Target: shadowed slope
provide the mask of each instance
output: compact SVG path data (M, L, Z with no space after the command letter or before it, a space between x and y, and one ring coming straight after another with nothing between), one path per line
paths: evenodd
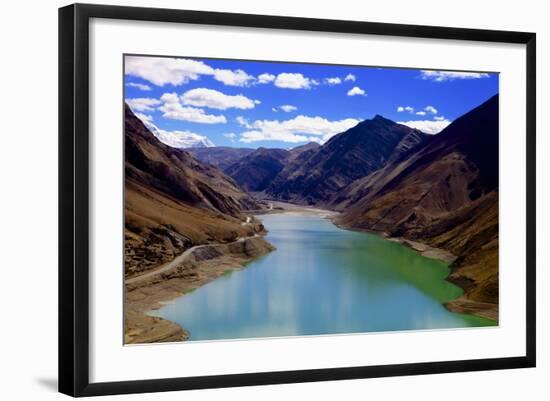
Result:
M465 300L452 303L448 306L457 310L477 308L476 313L496 318L498 296L498 95L458 119L420 148L388 164L381 169L354 183L334 203L336 207L346 211L337 221L344 226L387 232L391 236L404 237L446 249L459 256L452 266L453 272L450 278L465 289ZM467 301L477 301L477 305Z
M282 179L276 180L265 191L270 198L302 204L326 204L338 192L355 180L381 168L389 160L416 143L424 141L426 135L417 130L396 123L377 115L373 120L365 120L354 127L333 137L325 144L311 153L307 159L301 161L294 171L289 171ZM408 142L404 141L406 137Z
M127 106L125 112L125 274L130 276L171 260L187 248L197 244L209 242L233 242L237 237L254 235L255 230L261 230L259 223L243 224L246 218L241 214L241 210L261 208L261 207L232 180L215 167L200 162L185 151L168 147L156 139Z

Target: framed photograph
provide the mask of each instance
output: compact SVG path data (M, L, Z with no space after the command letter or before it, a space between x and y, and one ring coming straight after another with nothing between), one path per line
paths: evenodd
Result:
M74 396L82 396L533 367L535 363L535 34L531 33L208 12L76 4L59 9L59 391Z

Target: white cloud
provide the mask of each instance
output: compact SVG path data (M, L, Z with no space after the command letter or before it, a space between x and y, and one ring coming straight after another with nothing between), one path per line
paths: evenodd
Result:
M298 108L296 106L290 105L279 105L281 106L274 107L273 106L272 111L278 112L277 111L281 110L288 113L291 112L296 111Z
M435 81L436 82L440 82L451 81L457 79L475 79L488 78L490 74L484 73L469 72L447 71L442 71L422 70L420 75L422 79Z
M295 143L306 142L310 141L309 137L302 135L298 135L286 132L282 132L276 133L272 132L252 131L242 132L240 138L240 142L247 143L255 142L260 141L279 141L291 143Z
M337 85L342 83L342 82L341 78L337 77L333 77L329 78L326 78L325 81L327 84L332 85Z
M266 84L274 81L276 77L275 75L267 73L263 73L258 76L257 81L260 84Z
M428 105L422 110L416 112L416 115L426 116L428 113L433 114L437 114L438 110L434 107L430 105ZM409 106L401 106L397 107L397 112L407 112L412 114L415 110L413 107Z
M165 103L158 109L163 112L163 117L171 119L187 121L207 124L226 123L227 121L224 115L214 115L206 114L203 109L192 107L184 107L180 102L178 96L174 93L165 93L160 99Z
M159 130L157 134L157 138L162 142L169 146L177 148L186 148L209 147L214 147L215 145L208 137L204 136L188 131L171 131Z
M236 137L238 136L234 133L224 133L223 136L227 138L232 142L234 142Z
M167 84L178 85L186 83L192 80L198 79L200 75L205 74L210 75L214 74L214 69L200 61L185 59L168 58L158 57L149 57L127 56L125 59L125 74L142 78L158 86L163 86Z
M350 73L351 74L346 75L346 78L345 76L344 81L348 81L355 82L356 80L356 76Z
M151 123L153 122L153 116L142 113L136 112L134 112L135 116L139 118L140 120L144 122Z
M162 102L167 103L179 103L179 98L177 94L175 93L164 93L160 98Z
M235 120L239 125L249 129L252 128L252 127L247 119L242 116L237 116L235 119Z
M356 86L355 86L347 92L347 96L366 96L366 94L364 90Z
M298 110L297 109L297 107L292 105L281 105L279 108L284 111L286 112L290 112Z
M412 113L414 112L414 108L410 106L398 106L397 111L398 112L405 112Z
M159 140L169 146L177 148L186 148L209 147L214 147L215 145L208 137L204 136L188 131L171 131L159 130L156 135Z
M136 56L127 56L125 60L125 74L138 77L146 80L158 86L163 86L167 84L171 84L175 86L188 83L189 81L196 80L202 75L210 75L216 80L230 86L245 86L254 81L254 77L247 74L244 70L215 69L201 61L189 59Z
M154 111L154 107L159 105L162 103L160 100L152 98L132 98L130 99L126 99L125 101L134 112L137 111L141 112L146 111Z
M280 141L294 143L312 141L322 143L326 142L329 138L354 126L360 121L352 118L336 121L331 121L321 117L312 117L300 115L292 119L283 121L275 120L257 120L252 123L247 123L247 127L251 130L240 134L240 141L246 143L258 141Z
M297 89L309 89L313 86L318 84L318 82L304 76L300 73L279 73L274 82L275 86L280 88Z
M149 91L153 89L148 85L137 83L129 82L131 83L126 83L126 86L131 87L132 87L145 91Z
M398 122L398 124L409 126L409 127L418 129L423 132L427 134L436 134L440 132L452 122L444 118L444 120L422 120L412 121Z
M178 148L211 147L216 146L208 137L197 134L190 131L170 131L162 130L152 123L152 119L147 118L150 117L141 113L136 113L136 116L140 119L153 135L163 143L171 147Z
M253 76L249 75L244 71L239 69L234 71L226 69L216 69L214 72L214 78L219 81L229 86L238 86L240 87L247 86L249 82L254 80Z
M431 114L437 114L438 112L438 110L434 107L430 105L429 105L424 108L425 111Z
M221 115L214 115L206 114L202 109L191 107L184 107L177 103L168 103L159 108L163 113L163 117L171 119L187 121L199 123L210 124L225 123L227 122L225 116Z
M227 95L216 90L204 88L195 88L184 93L180 98L183 104L200 107L206 107L221 110L225 110L230 108L245 109L251 109L255 107L256 102L242 95Z
M442 121L446 119L444 116L434 116L434 120L438 121Z

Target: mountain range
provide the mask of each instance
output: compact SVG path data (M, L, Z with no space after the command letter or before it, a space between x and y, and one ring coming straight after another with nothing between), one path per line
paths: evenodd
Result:
M405 239L448 251L456 257L451 264L450 280L464 289L464 296L447 304L450 310L472 313L498 320L498 117L499 97L495 96L458 118L437 135L429 135L378 115L334 136L324 144L311 143L291 149L260 148L256 149L221 147L177 149L166 145L126 107L126 274L131 275L194 244L212 241L225 242L263 230L259 224L243 225L243 210L262 210L266 199L305 205L313 205L342 212L334 221L342 227L381 233L385 236ZM142 266L136 262L144 254L149 262Z
M217 147L189 147L185 150L192 154L197 159L205 163L210 164L222 170L224 170L231 165L254 151L256 149L248 148L237 148L221 146Z

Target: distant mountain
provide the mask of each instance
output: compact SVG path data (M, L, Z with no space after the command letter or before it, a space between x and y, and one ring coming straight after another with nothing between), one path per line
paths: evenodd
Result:
M216 146L210 139L206 137L190 135L191 133L186 133L189 135L184 139L186 140L180 140L179 148L185 149L196 148L211 148Z
M232 164L253 152L256 149L248 148L237 148L217 146L218 147L206 147L198 148L198 147L187 149L186 150L202 162L210 164L224 170Z
M213 142L208 137L199 135L188 131L174 131L168 132L159 128L154 124L146 119L142 119L138 117L148 130L158 139L163 143L171 147L180 149L191 148L210 148L215 146Z
M370 174L353 181L348 185L332 195L326 203L327 206L337 210L342 210L349 206L354 204L366 196L371 189L370 183L374 177L382 177L390 173L396 164L407 159L412 153L420 148L435 137L425 134L419 131L413 131L403 137L398 143L388 158L383 168L377 170Z
M186 151L170 147L160 142L132 112L126 105L125 115L125 274L130 276L170 260L189 247L198 244L210 242L227 242L234 241L236 237L253 235L257 227L253 224L243 224L245 217L241 214L241 210L258 209L259 205L230 178L217 168L199 161Z
M380 168L388 161L395 158L426 140L428 136L420 131L401 125L377 115L373 119L363 121L352 128L333 137L322 146L309 148L307 157L302 156L300 160L291 167L287 167L283 175L274 180L265 190L267 196L274 199L302 204L327 204L341 190L357 179L363 177Z
M225 173L232 177L238 184L248 191L255 192L262 192L280 172L285 167L285 162L293 153L283 149L273 149L260 147L251 153L232 164L225 169Z
M309 142L306 144L302 145L289 149L289 152L293 155L297 155L302 154L305 152L314 151L312 150L317 150L321 145L315 142Z
M310 142L310 143L290 149L287 157L284 161L282 170L275 176L264 190L267 192L272 188L279 188L285 185L291 175L300 169L303 165L303 164L322 146L314 142Z
M498 301L498 107L498 94L453 122L439 134L432 137L418 148L407 146L408 150L394 158L379 170L352 183L334 198L332 206L345 211L337 221L344 226L386 232L390 236L407 238L448 250L459 257L452 266L453 272L450 279L465 288L465 298L451 302L450 310L473 312L495 318Z

